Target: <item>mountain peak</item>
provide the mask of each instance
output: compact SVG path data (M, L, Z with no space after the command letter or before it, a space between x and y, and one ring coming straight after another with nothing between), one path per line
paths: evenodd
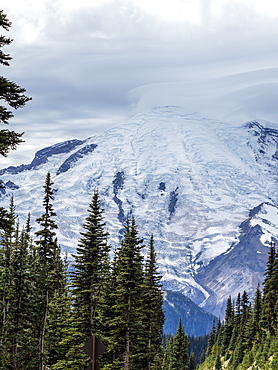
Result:
M183 292L196 302L205 306L211 296L216 307L222 305L224 297L219 295L199 278L212 261L226 253L240 241L244 221L253 222L256 216L263 234L266 230L262 216L263 209L268 209L269 220L273 226L267 233L277 236L275 212L269 212L277 203L277 157L278 131L254 122L233 125L204 117L197 113L186 113L181 107L168 106L156 108L141 114L97 136L84 140L73 140L40 150L30 165L23 165L15 170L9 168L1 171L2 181L6 184L10 182L16 186L6 188L5 194L1 194L1 205L8 206L9 195L13 194L20 218L24 223L29 211L34 218L40 216L44 180L48 170L52 175L56 188L54 205L59 227L59 241L64 251L74 252L94 189L98 189L101 196L112 246L117 246L127 214L134 215L142 237L148 239L153 232L158 253L158 260L165 288ZM256 234L262 242L262 237Z

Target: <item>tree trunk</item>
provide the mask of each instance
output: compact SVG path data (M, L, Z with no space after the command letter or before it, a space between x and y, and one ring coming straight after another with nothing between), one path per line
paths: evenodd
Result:
M43 356L45 341L46 324L47 320L49 302L49 296L48 298L49 293L47 288L46 292L45 301L44 313L41 330L39 342L40 360L39 366L39 370L43 370L44 369L43 360Z

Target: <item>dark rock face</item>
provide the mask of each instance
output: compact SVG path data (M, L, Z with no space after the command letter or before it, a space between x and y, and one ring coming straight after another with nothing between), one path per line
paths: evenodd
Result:
M19 189L19 186L14 183L13 182L9 180L10 181L6 182L5 186L10 189L12 190L16 190Z
M255 158L258 163L263 159L264 160L268 159L270 167L274 164L277 165L278 155L278 130L270 128L266 128L261 125L255 121L253 121L246 124L245 126L251 134L255 139L256 143L256 148L253 148L255 152ZM274 150L272 151L268 150L271 146ZM248 144L252 147L251 143ZM274 151L274 154L271 153Z
M119 212L118 213L118 218L121 223L124 223L125 219L124 210L122 204L124 203L118 198L118 194L119 190L123 189L124 183L124 173L122 170L121 172L117 172L114 179L112 183L113 185L113 192L114 194L113 201L117 204Z
M236 296L236 293L243 293L243 290L247 290L250 296L254 295L256 287L263 282L269 247L261 242L261 237L263 234L261 226L257 224L252 226L251 221L259 212L264 213L262 210L264 205L268 205L277 208L269 203L263 203L250 211L248 219L243 222L240 226L241 233L239 237L239 241L235 244L225 253L220 255L214 259L206 266L201 268L197 274L196 279L211 295L203 307L208 311L213 312L218 315L224 316L226 300L229 295ZM217 302L220 298L224 299L222 306L218 306L217 312L215 309ZM267 224L269 221L262 218L262 222ZM213 292L217 292L217 298L215 293Z
M178 199L178 191L179 187L178 186L175 190L170 192L170 198L169 203L168 210L171 216L175 211L176 207L176 206Z
M13 166L0 170L0 176L6 173L11 174L17 174L24 171L35 169L39 166L47 162L49 157L59 154L63 153L67 153L74 149L75 147L80 145L84 143L84 140L78 140L74 139L57 144L43 149L36 152L35 156L31 163L27 165Z
M166 184L164 182L160 182L158 190L165 191L166 189Z
M165 316L164 333L174 335L176 332L180 318L181 318L187 335L191 335L198 336L205 335L209 333L211 329L213 320L217 318L205 311L198 306L191 300L183 294L171 291L166 291L163 304L163 308L165 311Z
M67 171L80 159L89 154L93 152L97 146L96 144L90 144L83 147L79 150L74 153L69 157L67 159L58 169L56 174L58 175Z
M6 190L7 188L12 190L16 190L19 189L19 186L11 181L10 180L5 183L1 180L0 181L0 196L2 195L6 195L7 191Z
M5 187L5 183L1 180L0 181L0 196L3 195L7 194L6 193Z

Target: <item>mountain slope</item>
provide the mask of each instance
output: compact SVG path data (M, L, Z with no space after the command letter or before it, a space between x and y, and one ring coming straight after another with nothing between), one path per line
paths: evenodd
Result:
M205 311L195 304L187 297L181 293L170 291L164 291L164 301L163 308L165 312L165 316L164 333L169 334L175 335L178 327L179 321L181 318L187 335L202 336L210 333L212 327L213 321L217 322L217 318L211 314Z
M6 187L0 198L1 205L8 205L10 195L14 194L17 212L23 222L30 211L34 221L41 213L44 180L47 170L51 172L55 185L55 207L59 229L59 240L64 251L73 252L75 248L93 190L98 187L105 211L107 226L111 235L111 243L114 247L120 239L125 216L131 214L135 215L141 234L147 240L153 232L165 289L183 292L195 302L216 313L222 312L223 302L231 285L247 289L251 294L263 277L261 266L265 257L270 236L277 237L277 190L278 132L273 125L255 122L233 125L205 118L196 113L188 114L180 107L159 107L125 122L102 134L83 141L70 141L42 150L46 158L41 163L9 168L1 170L1 178ZM241 275L222 268L218 258L224 258L227 252L234 250L234 263L232 269L245 269L245 260L237 264L237 255L244 232L243 224L246 220L261 231L245 245L251 248L250 243L261 242L264 254L255 253L253 271L259 277L251 284L240 283ZM269 223L264 223L260 217L250 217L250 211L264 203L269 205ZM220 280L216 285L211 284L209 277L218 275ZM218 289L223 280L225 287L225 294ZM263 261L256 267L260 257Z

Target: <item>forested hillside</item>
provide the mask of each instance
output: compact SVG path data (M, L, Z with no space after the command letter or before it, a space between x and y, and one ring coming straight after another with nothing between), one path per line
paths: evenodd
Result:
M278 369L278 318L277 313L278 291L278 254L272 242L269 249L269 254L265 274L265 278L262 289L258 286L254 299L250 301L247 292L239 293L237 299L234 303L230 297L227 301L225 318L223 324L219 321L214 325L210 334L206 361L197 369L201 370L220 369L242 370L246 369L267 370L274 370Z
M146 246L140 238L134 218L127 218L122 240L111 259L107 233L98 192L95 191L83 226L73 263L74 269L69 273L67 258L62 259L56 234L58 229L55 219L53 183L49 172L44 185L43 214L36 219L40 229L33 234L29 216L26 224L22 229L17 221L16 208L12 197L9 210L1 209L0 286L0 369L52 370L65 369L87 370L90 360L82 348L94 334L108 348L99 360L101 369L165 369L186 369L191 362L191 369L195 368L194 354L188 357L188 341L181 320L175 337L168 337L166 349L164 349L162 332L164 323L163 300L160 279L157 269L153 235ZM192 346L199 348L203 347L192 337ZM149 249L145 259L141 252L143 247Z

